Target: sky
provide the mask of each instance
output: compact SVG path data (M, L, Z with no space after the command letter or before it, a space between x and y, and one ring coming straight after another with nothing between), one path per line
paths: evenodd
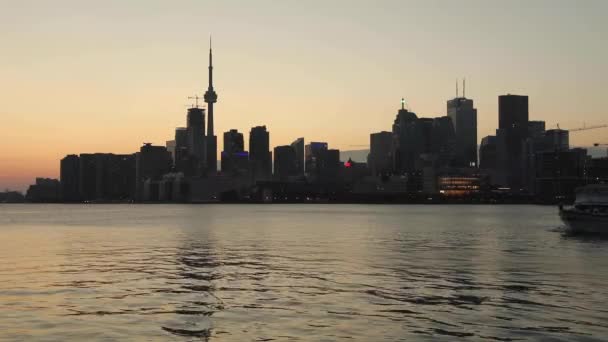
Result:
M367 148L370 133L390 129L403 96L409 108L421 117L446 116L446 101L455 96L455 80L466 78L466 96L473 99L478 110L478 139L494 133L497 126L498 95L510 93L530 96L530 120L545 120L548 128L571 128L608 123L604 101L608 88L608 20L608 1L519 1L462 0L458 1L258 0L254 1L156 0L12 0L0 0L0 188L23 190L38 177L59 177L59 160L67 154L99 152L134 153L145 142L163 145L174 137L174 127L185 126L187 108L193 104L187 97L203 94L207 86L208 40L213 35L215 89L219 95L215 110L216 136L234 127L247 135L252 126L267 125L272 146L287 144L300 136L309 141L327 141L330 147L344 150ZM581 147L608 141L608 128L571 133L571 144Z

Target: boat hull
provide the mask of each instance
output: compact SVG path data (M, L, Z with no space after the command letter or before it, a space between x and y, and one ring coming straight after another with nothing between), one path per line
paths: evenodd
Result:
M572 209L564 209L560 211L560 217L564 223L568 226L572 233L597 234L604 234L608 235L608 215L599 215Z

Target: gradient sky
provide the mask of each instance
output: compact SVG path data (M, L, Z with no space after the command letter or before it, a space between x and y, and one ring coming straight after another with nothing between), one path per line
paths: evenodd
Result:
M298 137L329 142L330 148L359 149L368 144L371 131L390 130L401 97L405 97L409 107L421 117L445 116L447 100L455 95L455 79L467 77L467 97L474 99L478 112L478 139L493 133L497 125L497 95L509 93L530 95L530 119L546 121L549 129L559 123L563 129L608 122L604 101L608 88L608 1L466 1L312 1L252 1L56 0L52 1L0 0L0 188L22 189L37 176L58 177L60 158L67 154L93 152L133 153L144 142L163 144L172 138L175 126L184 126L189 95L202 94L206 88L208 37L214 35L215 86L219 96L216 108L216 136L233 127L246 134L253 125L267 124L273 146L289 143ZM590 145L595 142L608 142L608 128L570 134L572 145Z

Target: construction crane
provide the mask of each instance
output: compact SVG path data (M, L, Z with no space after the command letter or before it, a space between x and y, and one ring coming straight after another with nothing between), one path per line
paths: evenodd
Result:
M584 124L583 123L583 127L581 127L570 129L566 129L570 132L584 131L594 129L596 129L608 127L608 124L595 125L591 126L587 126ZM557 128L560 129L559 124L557 124Z

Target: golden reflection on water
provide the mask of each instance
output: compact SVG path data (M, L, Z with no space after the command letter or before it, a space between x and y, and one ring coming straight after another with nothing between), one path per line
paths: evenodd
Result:
M185 206L175 205L4 205L0 209L0 340L208 340L229 341L282 339L319 340L475 339L540 338L599 341L608 336L608 324L604 321L608 306L602 298L608 298L608 241L567 238L555 229L559 225L554 208L533 206L472 206L238 205Z

